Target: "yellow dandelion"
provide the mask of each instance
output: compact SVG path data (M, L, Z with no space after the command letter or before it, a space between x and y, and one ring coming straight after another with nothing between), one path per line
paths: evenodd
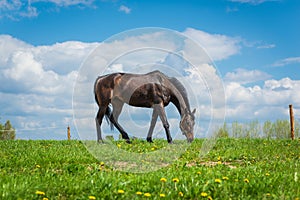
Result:
M244 181L245 183L249 183L249 179L245 178Z
M151 151L154 151L156 149L153 147L152 146Z
M142 192L139 191L135 193L138 195L142 195Z
M183 197L184 196L182 192L180 192L177 194L181 197Z
M100 166L104 166L104 162L100 162Z
M160 181L162 182L166 182L168 180L165 178L161 178Z
M198 175L202 174L202 172L198 171L197 173Z
M176 183L180 181L179 180L178 178L173 178L172 181Z
M217 183L221 183L223 181L220 179L215 179L216 184Z
M151 197L151 194L149 193L145 193L144 196L147 197Z
M209 195L205 192L201 192L201 197L207 197Z
M45 195L45 192L39 191L34 192L38 195Z
M219 165L223 163L220 161L217 162L218 166Z
M126 192L124 190L120 189L116 192L119 194L124 194Z
M41 200L50 200L46 197L45 197Z
M221 178L224 180L229 180L229 178L225 176Z
M117 144L117 147L120 148L121 146L121 144Z
M268 173L264 174L267 176L270 176L270 174Z
M167 196L166 195L162 193L163 194L158 195L163 198Z
M212 200L214 199L210 196L208 196L208 200Z
M89 198L88 196L89 200L96 200L96 197L94 196L89 196Z
M221 159L220 155L218 158L218 161L222 160Z

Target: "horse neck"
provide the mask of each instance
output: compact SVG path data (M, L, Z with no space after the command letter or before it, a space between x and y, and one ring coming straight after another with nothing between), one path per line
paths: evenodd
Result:
M191 110L190 109L187 103L187 101L186 103L182 95L178 89L176 88L172 90L173 95L172 96L171 101L176 107L181 116L181 118L182 118L185 112L185 109Z

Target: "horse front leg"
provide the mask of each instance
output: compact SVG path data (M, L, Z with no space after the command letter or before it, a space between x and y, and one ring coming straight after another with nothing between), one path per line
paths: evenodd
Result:
M166 115L163 104L161 102L160 104L156 104L154 107L154 109L156 109L161 120L163 124L163 126L165 130L168 143L172 144L172 139L169 128L169 123L168 123Z
M147 142L153 143L151 142L153 142L152 137L153 131L157 121L158 115L158 113L156 109L153 109L152 117L150 126L147 136L147 140L146 138Z

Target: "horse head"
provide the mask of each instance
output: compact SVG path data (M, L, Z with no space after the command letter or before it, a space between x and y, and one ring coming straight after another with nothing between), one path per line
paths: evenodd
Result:
M192 142L194 138L194 129L195 121L194 123L195 118L194 113L195 115L196 110L195 108L192 112L187 109L185 109L184 114L182 116L180 123L180 128L184 136L185 135L187 138L188 142Z

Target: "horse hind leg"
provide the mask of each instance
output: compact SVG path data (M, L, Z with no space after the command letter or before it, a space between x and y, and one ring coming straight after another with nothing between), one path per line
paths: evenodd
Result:
M121 101L117 99L114 99L112 102L113 109L112 113L109 117L110 122L116 127L121 134L123 139L125 139L127 143L131 143L128 135L124 129L121 126L118 122L118 119L123 107L124 103Z
M99 107L99 109L95 119L96 124L97 136L97 141L98 143L102 143L103 142L101 132L101 126L104 115L106 111L106 108L104 107Z
M153 142L152 137L153 131L157 121L158 115L158 114L157 110L153 109L152 117L150 126L147 136L147 140L146 138L147 142L153 143L151 142Z

